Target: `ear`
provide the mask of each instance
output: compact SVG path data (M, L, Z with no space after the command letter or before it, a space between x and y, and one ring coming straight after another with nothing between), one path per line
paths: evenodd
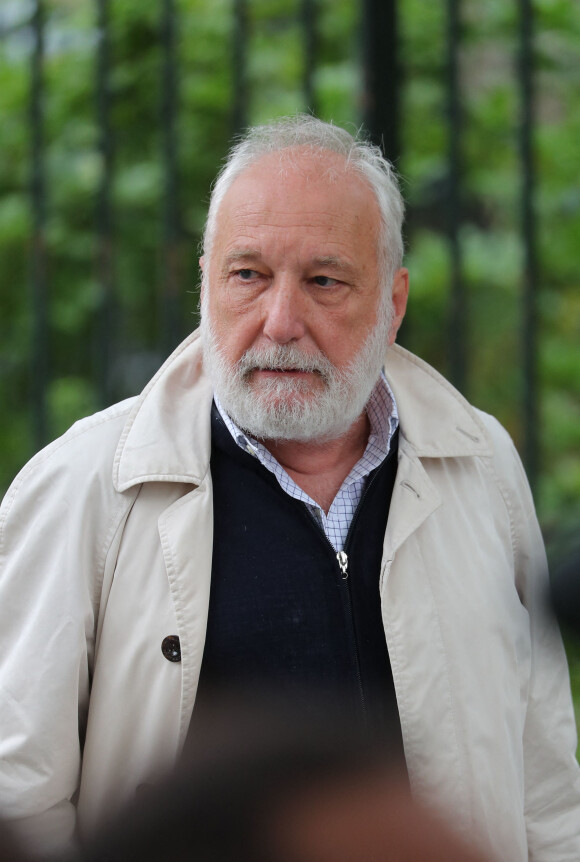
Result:
M407 268L399 268L396 272L393 281L392 294L393 319L389 335L389 347L395 342L397 333L401 325L406 311L409 288L409 274Z

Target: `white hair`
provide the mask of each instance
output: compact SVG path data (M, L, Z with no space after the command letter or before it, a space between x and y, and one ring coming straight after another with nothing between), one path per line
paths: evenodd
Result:
M269 124L250 128L232 148L213 185L203 240L203 253L209 258L214 237L219 209L224 196L236 178L251 165L268 154L306 148L314 154L322 154L326 151L342 155L345 160L345 170L356 172L368 185L375 196L381 216L381 225L378 242L378 261L385 289L390 291L395 272L402 264L404 248L402 234L404 204L393 166L382 154L380 148L367 141L356 138L342 128L305 114L281 118Z

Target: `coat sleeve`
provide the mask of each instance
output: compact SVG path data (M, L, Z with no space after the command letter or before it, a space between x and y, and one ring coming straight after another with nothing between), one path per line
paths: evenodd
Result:
M501 447L505 461L496 467L512 519L516 584L521 600L529 615L531 663L523 744L524 750L525 811L530 862L577 862L580 858L580 768L576 759L577 733L566 657L558 628L549 608L549 589L545 551L530 489L518 455L506 432L500 429L505 438Z
M87 713L95 628L103 573L112 534L125 505L112 491L110 459L103 457L102 423L94 419L81 423L34 458L15 480L0 509L0 815L10 820L31 846L47 851L69 842L75 827L74 801L79 782L82 743Z

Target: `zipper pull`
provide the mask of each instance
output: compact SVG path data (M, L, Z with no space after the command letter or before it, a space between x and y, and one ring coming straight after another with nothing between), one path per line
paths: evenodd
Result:
M336 555L339 565L341 572L341 576L344 581L348 578L348 558L347 554L343 551L339 551Z

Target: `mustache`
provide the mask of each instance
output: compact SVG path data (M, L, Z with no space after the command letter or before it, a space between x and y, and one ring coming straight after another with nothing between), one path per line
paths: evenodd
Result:
M260 348L251 348L245 351L237 363L237 370L242 376L246 376L255 370L290 370L317 373L326 379L337 371L327 357L320 352L316 354L305 353L295 345L273 345Z

